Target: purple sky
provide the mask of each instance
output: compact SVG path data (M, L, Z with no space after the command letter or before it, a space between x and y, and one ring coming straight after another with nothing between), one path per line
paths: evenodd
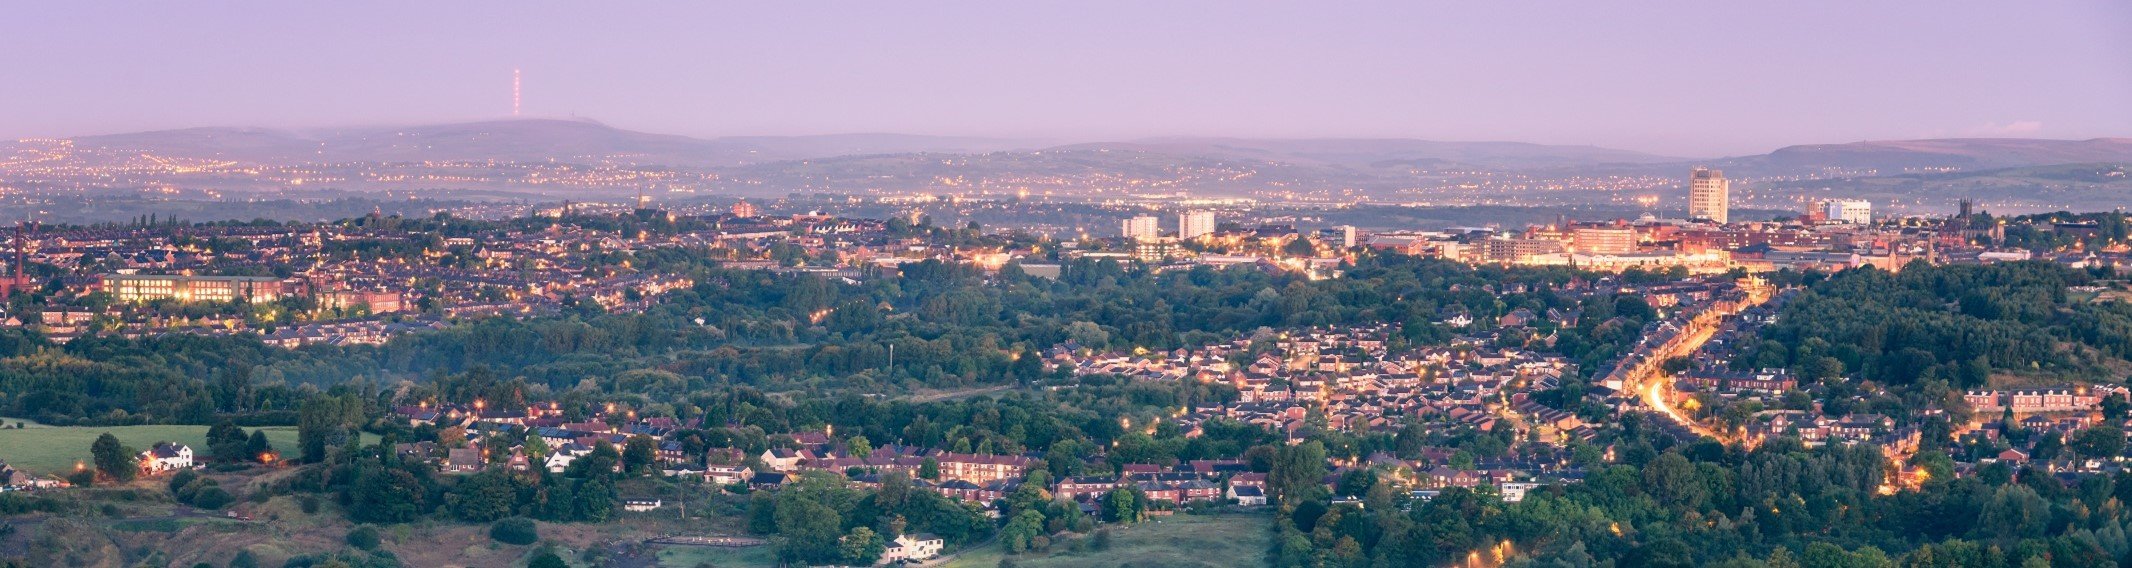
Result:
M1590 144L1696 157L1762 152L1787 144L1947 136L2132 137L2132 4L2120 1L1579 2L1339 2L890 2L800 3L473 2L17 3L0 18L0 137L56 136L195 126L289 127L396 124L507 117L511 69L523 68L526 116L593 118L625 128L699 136L884 132L1085 140L1161 135L1280 137L1352 136Z

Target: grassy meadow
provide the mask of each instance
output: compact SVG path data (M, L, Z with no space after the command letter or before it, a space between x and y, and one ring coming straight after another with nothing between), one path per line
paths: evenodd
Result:
M667 568L693 568L706 565L721 567L774 566L778 565L774 546L766 544L759 546L736 548L681 546L668 546L658 552L658 565Z
M209 427L204 425L80 426L47 426L11 418L0 419L5 426L0 428L0 461L22 470L41 475L46 474L64 475L73 469L77 461L86 463L90 458L90 444L103 433L110 432L126 445L136 450L144 449L159 441L173 441L191 446L197 454L205 452L205 435ZM296 448L297 436L295 427L263 427L276 450L284 454ZM27 427L17 428L18 423Z
M1111 526L1112 544L1107 550L1097 551L1056 541L1047 552L1022 554L1014 557L1015 565L1024 568L1214 567L1261 566L1266 563L1266 551L1270 545L1271 515L1261 512L1211 515L1173 515L1128 526ZM993 568L999 565L1004 551L995 543L961 553L941 568Z

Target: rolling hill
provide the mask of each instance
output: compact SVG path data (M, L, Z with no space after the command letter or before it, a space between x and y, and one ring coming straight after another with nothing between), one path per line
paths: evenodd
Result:
M1762 170L1789 171L1808 171L1829 168L1877 170L1884 174L1947 168L1978 170L2074 163L2132 163L2132 138L2102 138L2082 140L2015 139L1999 138L1965 138L1859 142L1843 144L1800 145L1781 148L1765 155L1727 159L1733 165Z
M1155 138L1121 142L1072 145L1063 149L1113 149L1199 157L1362 167L1412 166L1421 167L1463 166L1516 169L1567 167L1606 164L1648 164L1682 162L1683 158L1659 156L1637 152L1590 146L1547 145L1518 142L1454 142L1411 139L1257 139L1228 138Z
M1044 150L1054 155L1107 151L1170 156L1185 160L1218 160L1343 169L1365 174L1385 168L1471 168L1510 171L1671 171L1704 162L1750 175L1810 174L1832 169L1874 170L1882 174L1953 169L1978 170L2058 164L2132 162L2132 137L2079 140L1980 138L1875 141L1787 146L1765 154L1699 161L1602 147L1511 142L1465 142L1386 138L1271 139L1171 137L1047 146L1036 141L879 133L802 136L744 136L703 138L633 131L584 120L516 119L429 125L288 130L210 127L77 137L74 143L84 147L147 152L160 155L270 163L469 161L551 161L718 168L841 157L916 154L978 155L1011 150Z
M776 194L792 191L882 191L974 189L1157 194L1184 191L1209 195L1305 192L1325 198L1348 195L1410 199L1422 190L1436 197L1493 191L1489 183L1533 179L1530 185L1574 189L1601 178L1635 179L1646 188L1683 177L1691 165L1722 167L1731 176L1774 191L1837 191L1899 203L1936 204L1961 196L2048 208L2112 206L2132 198L2121 168L2132 164L2132 138L2069 140L1971 138L1880 141L1789 146L1765 154L1696 160L1591 146L1375 138L1272 139L1173 137L1057 145L1025 140L884 134L699 138L628 130L583 120L518 119L415 126L306 129L196 128L74 138L77 160L125 167L166 157L213 159L265 165L337 164L352 173L379 162L410 170L430 169L423 161L558 163L689 170L710 191ZM244 190L247 178L176 177L185 186ZM523 187L507 177L485 189L532 190L568 195L564 186ZM405 186L381 183L349 189L397 188Z
M588 120L523 119L396 127L370 127L294 130L212 127L79 137L72 140L82 147L148 152L160 155L266 163L474 161L489 160L531 162L605 163L706 168L857 154L921 152L982 152L1031 145L1009 140L882 134L858 134L811 136L761 136L708 139L624 130Z

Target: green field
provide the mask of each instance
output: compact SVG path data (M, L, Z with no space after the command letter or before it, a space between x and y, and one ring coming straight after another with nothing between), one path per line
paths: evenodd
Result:
M736 548L689 546L670 546L658 551L658 562L660 567L683 568L692 568L705 565L720 567L777 566L777 560L774 548L768 544L759 546Z
M38 474L65 474L72 470L77 461L86 462L90 457L89 449L92 442L104 432L110 432L126 445L137 450L144 449L159 441L173 441L191 446L197 454L205 451L205 436L208 426L194 425L96 426L62 427L35 425L20 429L14 428L19 419L0 419L8 427L0 429L0 461L20 469ZM263 427L277 452L287 453L296 448L297 439L295 427Z
M1263 513L1228 513L1219 515L1175 515L1128 526L1111 526L1113 545L1105 551L1073 551L1065 544L1056 544L1046 553L1025 554L1015 557L1015 565L1027 568L1057 568L1078 567L1101 568L1126 567L1234 567L1266 565L1266 551L1270 545L1270 515ZM1003 552L996 543L960 554L941 568L994 568L999 565Z

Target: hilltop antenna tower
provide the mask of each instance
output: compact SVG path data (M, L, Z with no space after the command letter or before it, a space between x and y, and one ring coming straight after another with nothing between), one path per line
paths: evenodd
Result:
M513 72L512 91L512 114L513 118L521 116L521 73L520 69L514 68Z

